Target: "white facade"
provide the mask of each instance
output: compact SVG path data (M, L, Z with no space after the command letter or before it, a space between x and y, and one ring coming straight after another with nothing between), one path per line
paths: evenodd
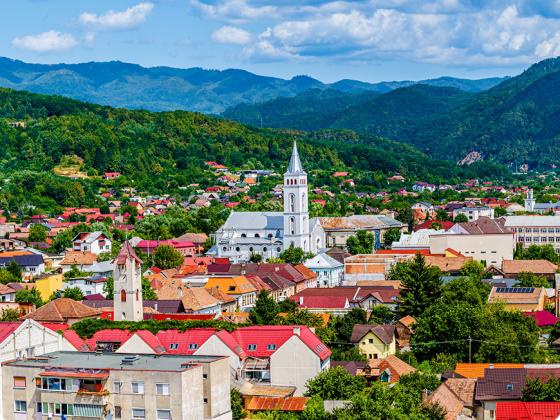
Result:
M454 220L460 213L466 216L469 222L477 220L481 217L487 217L493 219L494 217L494 209L489 207L484 206L482 207L463 207L459 209L453 209L453 218Z
M140 321L143 320L143 303L141 277L141 267L142 261L137 257L129 243L125 242L115 262L113 277L114 281L114 320Z
M93 253L97 255L104 253L111 252L112 247L112 243L110 239L106 237L104 233L100 231L94 231L96 232L84 233L79 233L73 240L73 250L76 251L89 252Z
M344 264L336 260L325 253L321 253L305 261L304 264L309 269L317 274L317 287L333 287L341 285L344 273Z
M284 176L283 194L284 200L284 212L232 212L226 221L215 234L216 246L209 252L220 257L227 257L236 262L248 261L254 253L262 256L264 260L277 257L286 249L292 246L301 248L307 252L317 253L325 244L325 234L321 225L316 218L310 220L308 210L308 194L307 175L302 167L295 142L294 144L290 164Z
M538 245L552 245L558 252L560 249L560 216L545 216L532 215L528 216L506 216L505 226L514 232L516 243L522 244L526 248L533 244Z
M85 296L95 294L101 294L105 296L104 287L106 280L82 278L76 278L74 279L69 279L63 282L61 289L64 290L68 288L76 287L80 289Z
M471 257L475 260L484 262L488 265L494 265L500 267L504 259L508 260L513 259L514 247L515 249L514 235L510 233L490 234L461 234L448 233L444 234L430 235L430 253L435 254L445 254L445 250L449 248L459 252L467 257Z

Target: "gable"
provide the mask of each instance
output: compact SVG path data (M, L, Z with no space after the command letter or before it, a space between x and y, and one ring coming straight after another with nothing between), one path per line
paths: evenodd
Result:
M149 354L153 354L155 353L153 349L140 337L136 334L134 334L120 346L116 352L117 353L130 353Z

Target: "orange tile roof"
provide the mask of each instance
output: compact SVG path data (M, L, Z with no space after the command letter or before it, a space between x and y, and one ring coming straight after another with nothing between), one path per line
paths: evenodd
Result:
M518 274L522 272L529 272L539 274L555 274L559 266L547 260L503 260L503 266L502 270L507 274Z
M257 290L245 276L238 276L236 277L210 277L208 281L204 287L207 288L215 287L227 294L233 294L235 295L248 293L253 292Z
M96 254L88 252L76 251L68 251L65 255L63 259L60 264L63 265L89 265L94 264L97 260Z
M246 405L246 410L251 411L268 411L272 410L279 411L288 411L292 412L297 411L304 411L309 398L305 397L288 397L284 398L278 397L263 397L255 396L250 398Z
M22 318L33 319L40 322L65 322L69 319L75 319L88 318L98 316L101 312L100 310L92 308L74 300L69 298L58 298L40 307L35 311Z
M425 256L426 265L438 267L442 272L457 271L461 270L465 263L469 261L472 261L472 257L454 256L456 257L434 256Z
M428 398L428 403L432 404L436 404L444 408L446 412L445 416L445 420L456 420L460 415L463 409L464 405L460 398L443 382Z
M484 370L491 367L490 363L457 363L455 368L455 372L466 378L472 378L476 379L484 377ZM493 368L497 369L508 368L522 368L525 366L522 364L508 363L492 363Z

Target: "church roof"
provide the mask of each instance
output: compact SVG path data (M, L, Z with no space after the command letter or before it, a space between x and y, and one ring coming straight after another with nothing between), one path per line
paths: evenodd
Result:
M278 230L283 231L283 212L237 212L233 211L228 218L220 230L220 231L235 230L247 230L251 231L256 230Z
M124 265L127 259L131 259L135 260L140 264L144 263L143 262L136 254L132 246L129 241L125 241L116 259L117 264L122 265Z
M297 148L296 142L294 140L292 153L288 169L286 173L286 174L291 175L304 175L306 174L302 166Z

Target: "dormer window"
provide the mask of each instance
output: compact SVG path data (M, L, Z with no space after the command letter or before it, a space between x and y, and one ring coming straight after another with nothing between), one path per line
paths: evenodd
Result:
M169 349L171 350L175 350L178 349L178 343L172 343L169 345Z
M249 351L255 351L257 348L257 344L248 344L247 349Z
M512 390L513 392L514 385L510 383L511 384L507 384L506 386L506 390L511 392Z
M189 350L194 350L198 348L198 344L194 343L190 343L189 346Z
M267 346L267 350L269 351L273 351L277 349L277 345L275 344L268 344Z

